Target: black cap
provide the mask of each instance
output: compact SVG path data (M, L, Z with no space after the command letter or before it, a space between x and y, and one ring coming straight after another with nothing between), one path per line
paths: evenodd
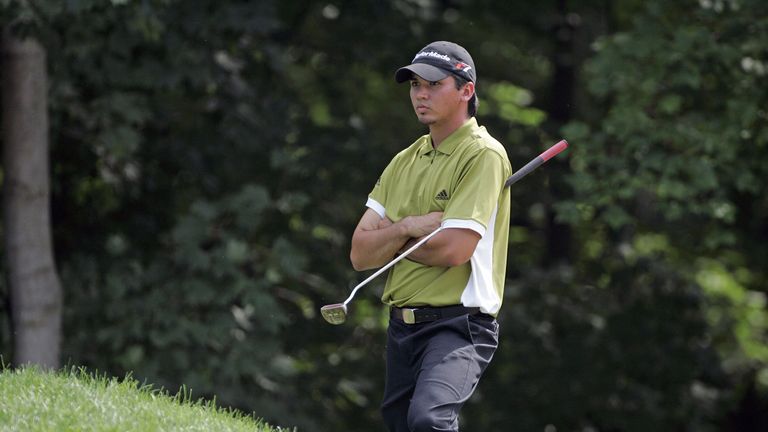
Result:
M444 41L437 41L431 43L419 51L414 58L411 65L400 68L396 71L395 80L400 83L410 80L413 73L428 81L439 81L450 75L456 76L472 82L476 82L476 73L473 60L467 50L455 43Z

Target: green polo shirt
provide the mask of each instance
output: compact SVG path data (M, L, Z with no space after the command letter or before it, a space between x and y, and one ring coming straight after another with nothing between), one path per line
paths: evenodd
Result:
M459 266L446 268L428 266L406 259L399 262L390 270L382 298L383 303L394 306L442 306L460 304L470 307L480 307L481 311L495 316L501 306L505 276L510 212L510 192L502 184L513 173L504 147L481 127L473 117L443 141L437 149L432 148L430 135L425 135L395 156L385 169L368 198L367 206L375 211L382 217L387 216L394 222L411 215L421 215L435 211L444 211L442 226L446 228L469 229L480 234L481 239L470 261Z

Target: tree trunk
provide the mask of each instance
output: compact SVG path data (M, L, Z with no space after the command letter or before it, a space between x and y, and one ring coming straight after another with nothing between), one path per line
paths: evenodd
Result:
M558 10L558 21L552 32L555 42L553 61L554 69L552 85L552 96L549 110L551 119L557 124L558 129L571 119L574 96L575 68L574 35L575 27L569 20L569 12L566 0L559 0L557 4ZM547 251L543 263L549 265L554 262L562 262L571 260L572 238L572 231L570 226L556 221L556 213L550 204L547 213L547 222L548 226L546 239ZM559 200L569 196L569 188L564 179L562 166L555 167L566 163L558 159L549 163L553 166L549 169L550 187L553 201Z
M57 368L59 364L62 312L62 290L53 258L50 222L48 131L46 59L44 48L33 38L21 39L6 29L2 36L2 114L3 170L3 243L10 297L14 346L13 362L17 365L32 363L45 368Z

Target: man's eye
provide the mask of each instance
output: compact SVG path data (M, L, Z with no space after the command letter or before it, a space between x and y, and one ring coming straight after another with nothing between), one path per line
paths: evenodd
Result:
M429 83L431 87L432 86L436 86L440 84L440 82L438 81L433 81Z
M419 85L417 81L411 81L410 83L411 87L417 87Z

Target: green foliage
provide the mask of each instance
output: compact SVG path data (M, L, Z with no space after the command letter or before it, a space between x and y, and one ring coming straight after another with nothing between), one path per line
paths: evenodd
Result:
M510 122L532 127L539 126L546 117L546 113L538 109L527 107L533 102L531 92L510 83L499 82L490 86L488 92L492 102L490 109L483 105L483 109L479 114L495 113L502 119Z
M588 64L589 88L595 96L612 102L593 131L584 122L574 122L565 129L565 134L581 144L573 149L573 183L577 193L576 199L560 204L562 217L573 222L580 216L590 219L593 214L615 228L646 222L655 217L674 223L692 219L705 220L697 237L710 242L699 246L706 248L733 245L734 237L712 231L714 225L726 232L735 225L738 196L764 196L765 163L768 135L765 119L766 93L758 90L761 73L754 67L760 54L756 47L765 43L767 21L763 2L746 2L742 8L726 2L717 10L702 3L695 8L679 3L649 5L645 13L637 14L631 30L601 39L596 45L597 54ZM628 216L640 212L639 220ZM585 213L584 206L595 209Z
M748 370L756 370L758 382L764 389L768 387L768 349L766 335L768 335L768 313L766 309L766 292L748 289L745 285L750 283L753 276L749 269L742 268L731 271L720 262L709 259L700 259L697 266L696 280L708 295L707 317L715 343L721 351L728 354L728 361L725 365L732 374Z
M34 368L24 368L15 370L3 369L0 373L0 391L4 396L0 402L0 427L5 430L46 431L56 430L99 431L140 431L157 430L278 432L286 429L276 428L235 410L219 408L214 402L192 399L192 395L184 389L175 395L141 384L130 376L122 380L89 374L83 369L74 369L70 371L42 372Z
M532 274L508 286L505 307L500 319L506 349L499 352L480 389L479 399L484 411L473 416L472 426L484 430L544 430L549 424L560 430L612 430L635 431L678 429L703 431L714 430L712 423L717 397L724 389L715 351L707 342L708 332L699 289L669 266L648 257L633 260L607 251L600 256L601 267L594 267L589 275L594 282L588 285L579 283L574 269L567 267L552 268L548 274ZM504 414L511 411L527 414L510 416Z
M168 386L183 383L198 392L229 404L270 408L269 415L276 415L278 409L272 409L273 401L289 397L281 383L292 374L281 366L288 359L279 336L288 320L276 296L287 295L305 269L301 260L289 258L297 253L286 238L265 228L271 213L276 213L275 205L264 188L247 184L238 192L215 201L200 200L195 202L163 241L165 254L145 263L126 252L134 249L132 239L117 235L110 239L111 256L103 262L110 266L106 272L84 256L72 259L61 276L71 286L82 286L71 297L77 309L69 308L65 319L72 333L67 342L68 352L77 355L79 362L112 371L125 372ZM88 351L94 342L103 348L99 352Z
M766 364L765 297L766 293L765 250L765 225L768 220L765 182L768 153L766 110L768 95L759 83L764 77L765 48L768 11L764 2L753 1L739 2L648 2L633 16L628 29L601 38L593 45L597 53L585 64L589 90L605 110L570 123L562 130L573 142L569 180L575 196L556 204L559 220L578 226L604 227L624 251L670 262L682 284L694 284L702 299L699 313L706 323L706 343L699 346L715 350L723 371L718 383L747 383L748 392L694 386L692 394L706 396L711 402L699 401L698 406L749 404L764 406ZM692 358L690 365L703 363Z

